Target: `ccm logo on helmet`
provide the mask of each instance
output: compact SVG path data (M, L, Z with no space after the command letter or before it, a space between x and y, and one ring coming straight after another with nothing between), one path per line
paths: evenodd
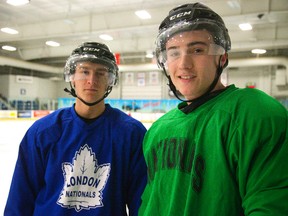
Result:
M101 50L98 48L84 47L83 50L86 51L94 51L98 52Z
M191 11L182 12L172 16L169 18L171 21L177 18L178 18L189 15L193 12L190 10Z

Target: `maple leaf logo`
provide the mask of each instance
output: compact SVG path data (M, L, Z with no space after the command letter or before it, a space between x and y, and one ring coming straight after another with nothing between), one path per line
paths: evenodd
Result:
M83 209L87 209L101 207L104 205L102 201L102 192L104 189L110 173L110 164L97 165L97 160L91 148L86 144L78 150L80 151L76 151L75 155L73 159L73 164L66 162L62 164L62 167L64 179L64 185L58 200L56 203L65 208L74 208L78 212Z

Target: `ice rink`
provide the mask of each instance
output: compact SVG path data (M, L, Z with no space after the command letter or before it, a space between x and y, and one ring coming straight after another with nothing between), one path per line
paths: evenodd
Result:
M0 194L1 194L0 199L0 215L3 215L3 213L8 193L13 172L17 156L19 144L27 129L31 126L34 121L32 120L0 120L0 171L1 175Z
M1 175L0 194L1 194L0 199L0 215L3 215L5 205L9 190L11 180L17 156L19 144L25 133L28 128L33 124L34 120L0 120L0 171ZM144 124L147 129L151 124L147 123L148 124Z

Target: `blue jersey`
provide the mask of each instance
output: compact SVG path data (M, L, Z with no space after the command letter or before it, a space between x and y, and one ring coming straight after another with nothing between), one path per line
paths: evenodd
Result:
M77 115L73 107L60 109L43 118L38 120L29 128L20 145L18 157L4 214L5 216L54 215L86 215L100 216L126 215L126 204L129 209L129 215L137 215L141 200L141 195L147 182L146 175L147 171L142 151L142 142L146 129L141 123L117 109L113 108L107 104L104 113L91 123L87 123Z

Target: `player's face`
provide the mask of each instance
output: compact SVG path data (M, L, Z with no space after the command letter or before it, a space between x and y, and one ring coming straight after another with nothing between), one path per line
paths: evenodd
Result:
M196 31L184 32L177 34L169 39L166 44L166 52L167 60L166 65L172 81L178 91L188 100L194 99L204 94L207 90L213 81L215 76L220 56L226 51L221 47L215 44L214 43L212 37L207 31L199 30ZM216 87L220 84L220 80Z
M110 74L107 68L108 67L103 66L103 65L90 62L81 62L77 64L75 72L72 79L73 79L73 85L74 85L77 96L78 96L87 102L91 103L96 101L103 97L105 93L108 86L109 76Z

